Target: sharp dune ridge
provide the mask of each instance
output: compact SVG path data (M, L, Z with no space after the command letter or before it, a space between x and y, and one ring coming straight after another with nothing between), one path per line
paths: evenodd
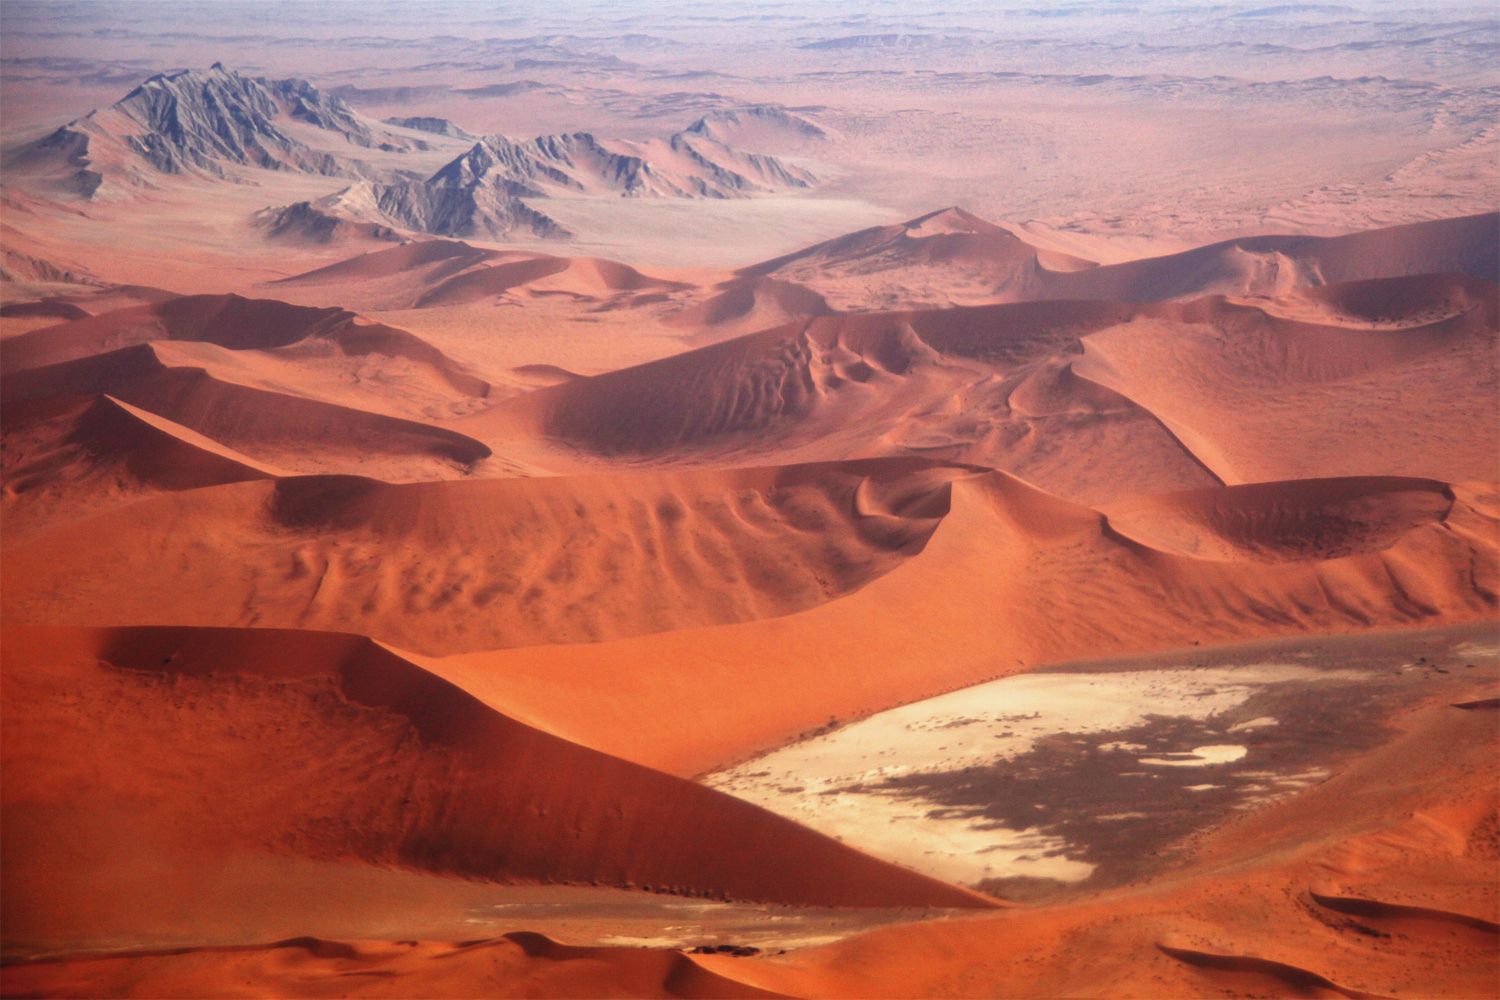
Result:
M391 485L354 476L298 477L176 494L61 527L34 542L34 559L18 544L7 556L19 587L26 564L38 569L30 582L50 596L7 597L10 614L26 619L28 605L45 618L79 605L56 589L63 578L40 568L85 534L143 572L164 558L179 568L173 577L131 595L84 571L76 599L122 622L152 607L171 607L175 623L330 627L368 633L406 647L437 653L568 640L591 641L685 626L740 621L790 613L855 590L920 549L946 510L948 481L972 471L915 460L874 460L759 469Z
M1299 288L1372 279L1456 272L1492 281L1500 269L1494 238L1500 214L1492 213L1420 223L1335 237L1269 235L1235 239L1171 255L1104 265L1031 245L1021 236L955 207L895 225L865 230L743 269L744 276L770 276L804 283L843 304L853 294L880 295L918 306L1045 300L1102 299L1131 302L1153 302L1215 294L1274 297Z
M1200 636L1218 642L1315 630L1333 632L1491 619L1497 603L1496 510L1489 488L1451 487L1455 501L1441 518L1419 506L1385 548L1308 553L1278 561L1205 559L1147 545L1124 536L1098 511L1055 498L1000 472L955 480L948 512L920 553L853 593L787 617L716 627L678 630L586 645L553 645L434 659L431 666L479 692L501 683L509 698L523 697L560 732L590 735L611 752L680 774L693 775L774 747L833 716L845 720L1052 662L1118 651L1175 647ZM662 704L693 705L692 711L641 734L632 720ZM552 694L562 677L609 694L596 704L557 699ZM740 697L739 664L750 658L765 686L753 707ZM1411 510L1402 481L1391 481L1386 508ZM1282 499L1274 485L1263 491L1265 517L1275 518ZM915 619L950 626L914 635L904 624ZM1368 530L1355 516L1350 532ZM995 609L976 618L973 608Z
M298 854L337 855L489 880L513 878L660 887L686 894L797 902L831 899L854 905L994 905L985 898L879 862L725 795L603 755L543 733L478 701L389 648L361 637L311 632L131 628L116 630L18 630L8 635L7 682L28 689L70 676L84 697L121 689L136 700L158 687L227 700L228 718L201 720L205 727L250 724L256 711L324 714L329 722L320 754L340 730L348 748L319 764L331 774L388 743L380 769L405 781L378 777L331 786L318 802L298 805L299 774L286 766L299 738L318 735L305 722L283 733L292 741L278 749L249 747L196 778L219 799L208 830L232 842L267 838ZM141 705L141 717L117 723L121 761L122 774L170 745L173 713ZM153 818L168 827L175 822L197 824L193 778L159 792ZM44 764L29 762L7 784L16 796L69 766L56 746ZM675 828L688 834L673 845L647 833ZM402 795L425 802L415 811L394 808ZM326 836L329 827L355 835L352 841ZM232 801L258 783L250 801ZM643 838L660 847L641 852ZM532 815L523 825L506 818Z
M1393 468L1389 451L1361 463L1362 451L1414 436L1415 427L1370 400L1369 388L1398 384L1416 364L1435 367L1434 390L1444 408L1469 400L1467 420L1477 421L1480 396L1437 390L1440 379L1483 385L1495 335L1495 285L1475 278L1409 279L1403 309L1414 325L1393 328L1312 322L1216 296L1179 303L1136 305L1097 301L1027 303L908 312L828 316L765 331L629 369L544 389L452 425L482 438L507 429L542 434L579 451L611 459L729 463L768 454L857 456L912 453L1009 469L1051 488L1096 502L1112 499L1107 490L1140 493L1207 483L1272 479L1306 470L1284 437L1274 450L1256 436L1277 433L1277 410L1227 424L1215 406L1229 392L1245 393L1256 385L1299 386L1330 396L1330 406L1353 408L1360 419L1383 423L1384 436L1347 445L1340 474L1397 471L1457 478L1493 478L1494 466L1485 437L1442 444L1424 455L1410 452ZM1136 452L1156 459L1120 471L1060 466L1069 454L1037 438L1037 432L1083 438L1073 452L1097 461L1123 437ZM1152 353L1139 362L1145 378L1189 345L1198 366L1178 384L1135 385L1116 356L1134 363L1137 344ZM1256 464L1245 468L1240 456L1249 446ZM1369 296L1364 287L1328 295Z
M443 469L471 464L491 454L486 445L460 434L429 424L230 381L197 366L171 364L158 343L145 343L98 355L11 373L1 383L8 399L18 401L106 393L261 460L293 470L327 463L317 453L343 454L344 461L362 463L383 458L396 464L398 476L419 469L430 475Z
M458 392L483 397L490 391L488 383L465 372L439 350L407 332L382 324L365 322L347 309L298 307L274 300L247 299L236 295L176 297L160 303L84 317L65 325L9 339L5 351L5 373L53 365L155 341L194 341L214 344L232 350L276 350L309 341L327 341L349 356L375 354L408 359L433 369Z
M504 982L544 992L570 991L588 981L606 989L627 990L633 995L689 996L707 998L756 998L785 996L738 981L731 970L709 970L703 958L678 952L580 947L563 943L536 932L515 931L493 939L448 943L363 941L349 942L304 937L258 945L136 953L127 959L108 956L85 957L67 969L72 988L82 993L109 990L103 984L126 966L144 990L162 993L190 992L201 987L199 981L176 971L174 959L233 967L245 982L261 981L283 992L316 989L328 965L366 985L405 980L405 971L419 965L425 971L445 966L451 975L428 981L423 986L435 992L462 990L475 979ZM47 978L50 963L38 962L13 967L12 975L19 981L34 975ZM289 975L279 969L289 957L306 971Z

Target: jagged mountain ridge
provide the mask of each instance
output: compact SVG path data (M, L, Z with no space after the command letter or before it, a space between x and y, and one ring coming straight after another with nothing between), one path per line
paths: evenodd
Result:
M430 148L419 139L402 137L361 116L340 99L323 93L306 80L248 77L216 62L208 71L179 70L153 75L108 108L96 109L22 149L9 166L22 175L42 175L64 192L91 198L107 180L134 186L155 186L153 175L194 175L227 178L235 166L296 171L334 177L363 178L374 172L359 160L318 149L292 134L303 124L360 149L396 151Z
M320 201L312 208L336 217L380 224L431 235L501 237L524 231L548 239L571 235L565 227L521 200L563 196L602 196L730 199L812 188L817 179L808 171L771 155L740 151L717 138L707 117L661 141L602 140L587 132L547 135L519 141L502 135L487 136L425 180L359 183Z

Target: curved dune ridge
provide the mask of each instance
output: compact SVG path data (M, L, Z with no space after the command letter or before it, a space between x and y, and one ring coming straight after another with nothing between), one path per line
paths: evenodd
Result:
M966 470L907 459L791 467L534 480L492 480L394 485L351 476L302 477L192 491L71 524L7 552L7 612L14 620L308 627L357 631L424 652L440 653L564 641L595 641L667 629L726 623L793 613L857 589L921 549L947 509L948 483ZM114 568L107 574L90 567L100 558ZM175 567L168 577L151 572L164 563Z
M6 405L3 412L7 446L3 456L4 514L9 542L47 526L97 514L107 507L162 491L175 491L278 476L282 473L178 424L106 395L91 398L57 397Z
M626 264L601 258L560 256L522 251L480 249L457 240L426 240L366 254L271 283L277 289L300 294L355 294L379 309L418 309L483 302L521 288L539 294L566 294L582 298L608 298L624 294L657 293L689 287L680 282L649 275Z
M477 981L515 983L537 993L597 995L618 982L640 996L716 995L723 983L683 978L662 982L642 970L693 966L729 980L742 995L893 997L992 995L1043 997L1074 995L1164 996L1254 992L1307 996L1485 995L1493 981L1493 933L1465 928L1456 938L1444 922L1412 923L1395 934L1378 931L1379 918L1310 910L1303 897L1308 880L1331 870L1351 871L1378 892L1442 897L1482 881L1494 862L1450 846L1470 842L1492 817L1497 755L1492 721L1436 705L1406 719L1394 739L1300 796L1282 800L1204 835L1183 872L1161 888L1038 907L1004 909L963 920L928 920L884 927L850 938L773 957L735 957L625 948L577 949L531 933L460 944L300 940L241 950L201 949L30 963L7 968L7 981L15 990L138 995L207 991L230 981L278 994L333 990L354 995L447 995Z
M666 457L740 437L756 448L785 447L779 427L843 407L869 409L885 406L904 411L902 395L912 387L937 392L917 379L928 376L948 392L957 380L981 381L996 373L1074 349L1079 336L1127 317L1130 310L1101 302L966 308L929 312L834 316L793 324L533 394L517 401L508 409L534 421L542 432L599 453L638 453ZM954 360L981 362L982 370L944 365ZM862 440L870 439L872 427L861 425Z
M462 304L491 299L522 287L535 294L558 294L584 298L608 298L618 294L665 290L684 287L677 283L650 277L626 265L600 258L537 255L472 269L445 279L420 294L410 307L417 308Z
M856 308L862 299L883 297L901 299L935 296L938 302L956 301L954 297L993 301L1012 301L1044 297L1045 277L1053 272L1066 273L1094 268L1094 262L1034 246L1008 230L954 206L895 225L874 227L814 245L790 254L741 269L739 274L746 277L774 277L807 284L842 308Z
M405 997L415 988L427 995L465 995L476 983L501 984L521 995L617 995L641 997L754 998L783 996L733 979L731 970L709 971L697 957L676 951L569 946L532 931L517 931L492 939L451 943L367 941L349 942L299 938L262 945L138 953L125 957L99 956L69 961L66 965L41 961L7 968L7 981L26 991L33 982L69 994L122 994L115 977L128 976L139 995L172 996L207 995L218 991L224 982L258 983L281 995L302 995L323 989L334 976L344 989L358 989L358 995Z
M1384 1000L1384 995L1353 989L1339 984L1317 973L1296 965L1248 954L1226 954L1164 942L1157 945L1164 954L1188 964L1230 974L1229 979L1242 989L1268 988L1278 993L1287 992L1299 996L1339 996L1357 1000Z
M487 395L489 386L446 357L441 351L404 330L364 321L348 310L308 308L274 300L248 299L235 295L195 295L89 316L64 325L17 336L6 342L3 367L6 373L49 366L156 341L201 341L237 351L269 351L312 340L328 341L350 356L377 354L410 360L433 369L457 391L481 397Z
M42 317L55 318L61 321L80 319L91 315L88 311L73 303L56 299L44 299L30 302L8 302L0 306L0 317Z
M667 317L670 325L699 331L699 337L717 339L767 329L832 312L824 297L804 286L767 277L752 276L734 279L716 286L709 297Z
M1494 427L1480 411L1494 380L1496 286L1479 280L1451 278L1408 282L1403 303L1430 321L1403 330L1310 323L1221 298L1138 306L1104 302L1033 303L818 318L522 396L456 427L483 438L536 434L569 446L555 461L566 462L581 454L617 460L742 462L771 455L802 460L913 453L1002 468L1089 502L1209 484L1314 477L1320 467L1341 475L1396 473L1446 479L1496 479ZM1430 404L1439 421L1409 419L1390 397L1398 392ZM1475 432L1451 436L1434 431L1445 421L1462 421ZM1347 429L1330 430L1326 417L1340 418Z
M1215 294L1246 296L1282 296L1300 287L1451 272L1490 280L1500 271L1495 236L1500 214L1493 213L1411 224L1336 237L1262 236L1236 239L1164 256L1104 265L1034 246L1010 231L954 207L893 226L871 228L743 269L743 275L774 276L808 285L840 308L869 308L869 302L909 307L1037 300L1095 299L1153 302Z
M1269 561L1327 559L1386 549L1419 525L1442 522L1451 508L1454 497L1445 483L1395 477L1304 480L1236 486L1217 490L1199 490L1127 502L1108 510L1110 526L1129 538L1163 550L1203 558L1226 560L1244 559Z
M429 424L223 380L200 367L169 365L163 346L147 343L76 360L14 372L0 381L6 399L17 402L58 396L109 395L185 427L259 460L293 471L322 471L330 468L375 468L378 474L427 479L451 474L454 466L467 466L491 454L489 447L467 436Z
M856 718L1049 662L1249 637L1472 621L1494 616L1500 597L1496 509L1483 495L1455 486L1453 506L1441 520L1416 524L1383 549L1298 561L1214 561L1180 555L1122 537L1094 510L1060 500L999 472L954 481L948 512L921 552L853 593L785 617L643 635L592 644L550 645L426 659L424 664L485 699L494 691L512 706L522 704L551 730L674 774L696 775L777 746L829 721ZM598 696L587 701L557 693L586 686ZM754 663L755 689L744 681L745 663ZM1260 494L1270 510L1279 496L1274 489ZM647 732L636 723L644 714L658 720Z
M1455 925L1483 935L1500 935L1500 923L1483 917L1431 907L1393 903L1347 894L1309 890L1309 897L1319 905L1335 911L1372 919L1379 922L1408 923L1425 923L1434 922L1445 925Z
M1427 321L1399 328L1306 322L1212 299L1160 307L1165 310L1088 336L1074 370L1148 409L1223 482L1243 482L1316 477L1399 474L1448 480L1496 480L1500 432L1480 411L1498 391L1495 364L1500 288L1486 280L1428 277L1407 282L1402 315L1425 316ZM1368 289L1340 289L1330 294L1368 295Z
M84 843L80 850L124 864L155 865L159 852L191 844L188 861L241 850L402 868L495 881L521 879L651 888L690 896L857 906L993 906L988 898L885 864L739 800L557 738L478 700L388 648L361 637L306 631L145 628L79 630L8 628L6 638L6 808L22 835L7 841L6 880L37 878L49 839L109 837L111 817L129 815L110 846ZM193 897L193 871L162 875L185 901ZM89 892L88 872L58 877L57 892ZM94 720L88 731L61 724L70 712ZM192 760L162 767L185 746L194 747ZM108 755L87 752L106 738Z

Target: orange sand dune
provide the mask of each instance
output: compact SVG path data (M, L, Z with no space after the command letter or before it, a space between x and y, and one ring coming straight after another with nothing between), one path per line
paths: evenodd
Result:
M365 322L347 310L307 308L273 300L246 299L236 295L197 295L106 313L9 339L4 350L4 369L7 373L80 359L154 341L201 341L236 351L277 349L312 341L327 341L348 355L378 354L413 361L435 370L458 391L479 396L487 394L488 384L464 371L435 347L401 329Z
M91 398L58 397L6 405L3 411L4 436L3 475L5 481L3 513L7 544L44 527L99 514L105 508L156 493L273 477L280 473L180 425L108 396Z
M483 301L523 288L537 292L608 298L623 293L660 292L687 287L681 283L648 275L627 265L599 258L557 256L539 253L480 249L457 240L428 240L373 252L270 283L278 291L311 301L329 297L336 302L354 294L370 308L391 309L427 308Z
M887 864L721 793L560 740L479 702L385 647L360 637L307 631L158 629L8 629L4 657L4 924L8 948L96 938L139 887L142 917L154 924L175 913L191 924L197 888L226 857L286 857L407 869L472 879L594 883L698 896L846 906L993 906L985 897Z
M1449 436L1437 428L1486 421L1495 383L1496 287L1490 282L1454 277L1398 281L1402 304L1417 326L1322 325L1219 298L1135 306L1098 302L1025 303L941 310L823 317L627 369L542 390L451 426L484 439L510 441L525 433L568 445L569 450L535 450L536 462L566 467L590 456L626 461L737 462L768 457L808 460L884 454L918 454L1012 470L1051 490L1091 503L1197 485L1335 474L1404 474L1446 479L1495 479L1495 427ZM1418 402L1434 419L1408 420L1405 408ZM1328 294L1367 299L1378 293L1361 287Z
M1129 308L1102 303L1046 303L907 313L832 316L756 334L647 364L542 390L450 426L480 439L499 442L546 468L585 468L598 462L729 463L800 461L902 454L1009 469L1068 496L1091 502L1218 482L1152 415L1114 392L1075 377L1069 367L1081 336L1129 316Z
M1305 480L1245 485L1142 498L1108 508L1109 526L1132 540L1163 550L1208 559L1269 561L1332 559L1359 553L1383 551L1419 525L1441 522L1451 509L1455 496L1445 484L1430 480L1391 477Z
M800 251L742 269L739 274L749 277L773 276L782 280L808 285L839 309L908 308L915 306L970 304L1043 298L1048 274L1093 268L1093 262L1033 246L1010 231L955 207L934 212L896 225L870 228L808 247Z
M716 286L708 298L669 316L667 320L671 325L698 331L698 341L715 340L785 325L794 321L828 314L831 310L823 296L799 285L766 277L753 276L734 279Z
M91 314L77 305L60 299L47 298L41 300L25 302L11 302L0 306L0 317L44 317L53 319L59 322L85 318Z
M393 478L433 478L450 476L490 454L488 447L466 436L424 423L225 380L200 367L175 365L171 344L147 343L72 361L14 372L0 381L0 390L8 401L40 400L50 397L107 394L186 427L259 461L293 471L355 470Z
M64 623L232 625L326 628L365 633L407 648L440 653L562 641L580 642L789 614L853 591L921 549L947 508L947 482L966 470L914 460L882 460L843 464L526 480L514 479L392 485L344 475L252 482L167 496L67 526L6 551L5 610L8 620Z
M699 957L675 951L568 946L534 932L517 931L495 939L455 943L359 941L349 942L300 937L267 945L138 954L11 967L5 970L4 995L15 995L13 988L34 995L188 996L216 994L230 981L284 996L322 995L334 982L339 996L466 996L480 989L515 996L603 996L682 998L750 998L782 996L735 980L732 968L725 973L708 971Z
M1411 483L1327 485L1332 495L1365 493L1364 509L1406 509L1404 532L1347 550L1278 561L1197 559L1122 536L1099 512L1057 499L1004 474L992 473L953 482L950 510L921 553L851 594L788 617L642 636L588 645L555 645L422 660L425 665L480 697L503 704L557 734L676 774L696 774L783 743L835 716L843 721L1050 662L1244 638L1468 621L1494 616L1500 600L1496 496L1492 487L1454 487L1447 514L1414 517ZM1225 491L1226 502L1242 513L1261 507L1252 521L1274 523L1288 507L1310 508L1299 486ZM1318 516L1354 519L1360 507L1333 503ZM559 694L583 688L595 694L586 701Z
M1035 300L1086 299L1149 302L1209 295L1280 296L1304 286L1426 274L1457 273L1491 280L1500 270L1495 237L1500 215L1488 214L1437 220L1334 237L1268 235L1235 239L1174 254L1100 266L1084 260L1036 247L1009 231L955 208L900 224L861 231L741 270L744 275L769 275L807 285L839 309L912 308Z
M1400 474L1448 480L1497 478L1500 430L1489 417L1500 383L1496 362L1498 291L1492 282L1446 277L1394 281L1399 300L1374 284L1342 287L1320 294L1320 302L1348 301L1344 321L1327 326L1208 300L1164 307L1084 339L1084 357L1074 362L1074 371L1127 397L1156 415L1205 465L1226 482L1356 475ZM1349 326L1351 313L1382 301L1379 323Z
M504 991L550 996L606 995L617 989L637 996L751 996L758 989L785 996L874 997L1013 996L1017 997L1308 996L1484 996L1492 992L1500 901L1494 792L1499 756L1493 712L1477 713L1436 704L1399 720L1400 736L1309 791L1234 820L1197 838L1186 870L1160 883L1126 887L1092 899L976 915L970 919L891 926L835 943L773 956L684 955L673 951L568 948L529 932L462 944L295 940L259 947L81 958L8 967L3 990L10 995L197 995L220 992L227 983L276 995L412 996Z

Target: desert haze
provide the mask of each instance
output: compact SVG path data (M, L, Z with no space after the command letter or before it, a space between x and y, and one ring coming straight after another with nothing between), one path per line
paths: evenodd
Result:
M7 997L1494 997L1500 984L1500 17L1492 2L774 2L8 1L0 6L0 993Z

